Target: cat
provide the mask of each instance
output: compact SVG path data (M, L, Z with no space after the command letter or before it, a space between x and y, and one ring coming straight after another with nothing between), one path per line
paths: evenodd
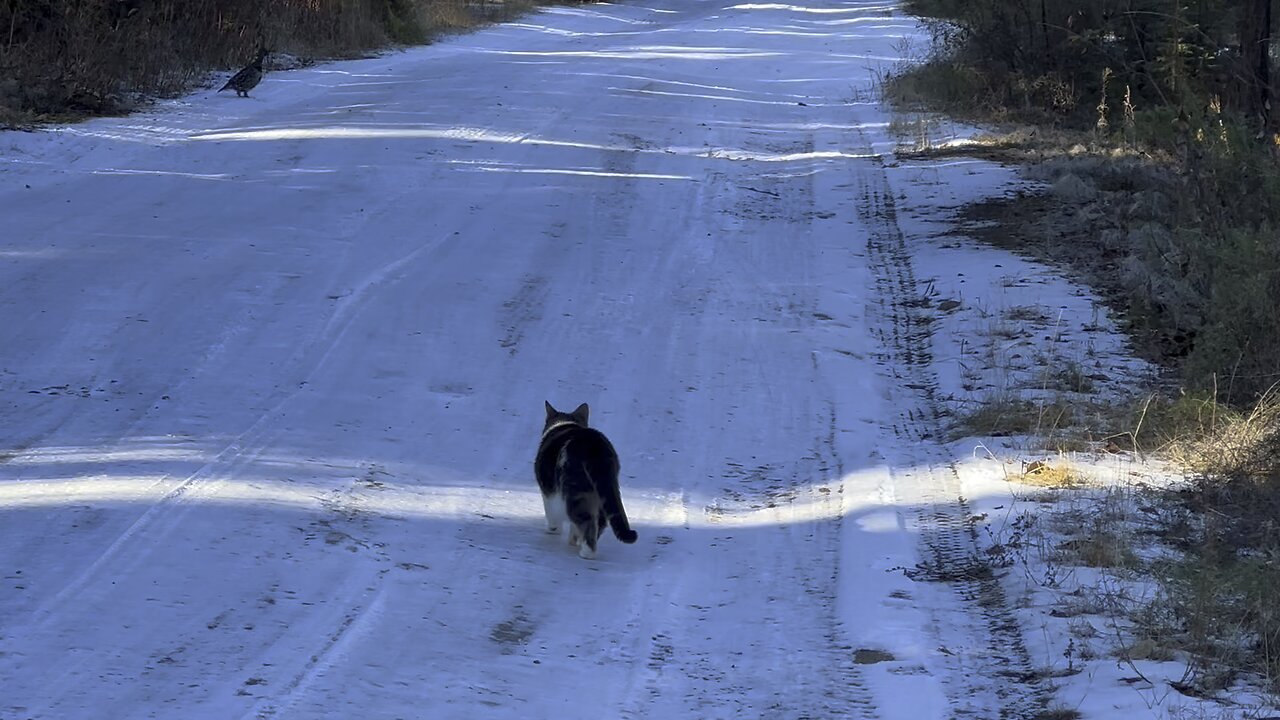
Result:
M586 560L595 558L598 539L607 522L620 542L630 544L636 542L638 534L630 528L620 496L618 480L620 465L616 451L603 433L588 427L589 407L585 402L571 413L558 412L549 402L545 402L546 418L541 440L535 460L535 474L543 499L548 533L559 533L561 522L569 522L569 543L579 548L578 555Z

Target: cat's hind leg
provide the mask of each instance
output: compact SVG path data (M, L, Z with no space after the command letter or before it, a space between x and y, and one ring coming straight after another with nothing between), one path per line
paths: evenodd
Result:
M579 556L585 559L595 559L599 533L599 524L596 516L581 512L569 519L572 525L571 532L575 532L580 539L579 548Z
M568 522L570 526L570 544L579 548L579 555L584 558L594 558L598 534L598 517L600 513L600 502L593 491L566 495L565 508Z
M565 515L563 498L558 494L554 494L549 496L543 494L544 512L547 524L546 528L547 532L554 534L560 532L561 523Z
M598 537L598 532L595 522L582 526L581 531L582 536L578 553L581 558L586 559L594 559L596 556L596 552Z

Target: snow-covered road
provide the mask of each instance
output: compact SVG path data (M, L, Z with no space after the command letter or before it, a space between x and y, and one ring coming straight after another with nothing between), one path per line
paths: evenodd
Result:
M555 10L409 52L270 75L248 100L202 92L139 115L0 139L0 718L867 718L1022 717L1042 699L995 582L914 583L900 569L969 557L973 543L948 456L937 443L932 372L902 203L913 176L892 174L888 111L876 103L873 81L919 30L882 1L826 0L790 4L644 0ZM607 536L591 563L545 532L531 466L546 400L565 408L585 401L621 453L623 497L641 541L628 547Z

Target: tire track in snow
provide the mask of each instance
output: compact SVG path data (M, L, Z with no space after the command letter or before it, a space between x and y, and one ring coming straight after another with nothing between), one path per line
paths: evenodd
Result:
M947 582L975 619L975 628L939 622L940 639L950 652L948 690L951 697L951 718L975 717L1021 720L1035 717L1047 704L1049 692L1036 678L1019 623L1010 608L999 577L982 565L969 510L961 494L960 482L951 457L938 443L942 425L934 393L938 382L932 373L931 328L919 307L920 290L913 271L911 250L897 222L895 203L879 157L861 180L859 204L861 217L869 231L867 256L875 274L876 289L883 321L878 330L884 350L883 364L893 373L893 405L900 410L892 425L902 454L891 464L896 486L912 491L920 501L914 512L920 539L921 560L915 580ZM964 652L977 639L983 643L978 652Z
M655 591L662 601L649 605L641 628L648 640L636 656L644 677L631 688L622 717L643 718L666 714L679 717L876 718L881 716L866 678L844 636L836 605L843 516L840 482L845 471L835 446L837 421L831 399L777 398L766 403L784 415L808 415L793 433L778 434L778 427L763 429L747 419L744 431L765 433L759 459L705 457L702 463L723 485L699 488L718 492L707 505L691 509L711 524L707 546L698 548L667 586ZM739 369L761 373L775 356L767 351L775 330L803 335L819 321L809 276L813 256L806 249L772 239L799 235L815 214L812 174L760 177L749 166L716 184L725 191L709 194L704 214L726 224L716 235L751 236L720 258L724 263L701 270L719 277L751 277L765 291L751 296L725 296L734 306L704 314L708 317L735 316L751 318L744 330L750 360ZM723 371L716 362L673 372L695 386L716 385ZM721 381L768 389L768 379L754 376ZM726 627L725 616L754 618L751 627ZM813 149L812 137L796 142L801 151ZM818 377L817 357L810 352L806 359ZM711 344L713 336L702 336L695 345Z
M719 506L723 532L715 535L710 548L700 548L706 562L692 569L693 584L736 555L722 555L740 533L768 533L768 552L739 551L751 554L751 565L738 567L718 593L705 593L678 583L656 592L665 601L656 618L650 613L642 629L650 639L636 659L643 675L621 717L648 718L667 710L681 717L724 718L736 717L841 718L872 720L881 716L862 670L853 660L853 648L845 645L835 611L837 561L840 550L840 498L838 486L814 485L820 479L828 479L840 469L812 456L796 468L741 468L763 480L759 493ZM722 626L716 616L725 607L755 620L752 628ZM773 527L735 528L735 517L767 513ZM726 632L739 636L718 652L702 642ZM823 508L814 521L798 522L791 513L794 507L805 507L808 515L815 505Z
M542 318L548 294L547 278L539 275L527 275L523 278L520 289L502 304L501 316L499 321L504 333L498 344L513 357L517 354L528 327Z
M34 608L24 624L24 632L10 633L6 638L9 644L48 625L60 609L90 586L102 572L141 536L150 536L149 546L140 551L131 551L125 566L116 568L116 575L126 574L146 561L157 538L164 537L181 523L184 513L177 509L189 499L198 496L214 496L222 482L253 463L266 449L265 440L289 403L305 389L309 380L321 372L333 350L341 341L373 289L387 282L400 280L395 275L444 240L439 239L424 244L371 273L338 303L329 319L311 343L296 355L294 362L302 363L305 357L321 351L304 380L261 413L258 418L212 458L168 490L110 543L89 566L69 580L60 589Z
M379 586L368 603L352 605L344 614L336 628L324 635L320 647L310 656L290 681L278 692L262 700L242 716L242 720L263 720L279 716L289 717L288 710L306 695L311 685L340 659L347 648L365 634L381 616L386 595L385 588Z
M110 543L91 564L36 606L22 622L10 622L2 637L11 663L22 658L22 649L56 620L62 610L107 579L126 577L148 563L153 551L162 546L161 540L181 525L195 498L215 496L223 482L254 463L268 448L274 423L282 417L287 406L302 393L308 384L305 380L282 396L215 456L168 490ZM375 288L388 282L398 281L406 267L438 244L438 240L425 244L370 273L338 305L320 332L295 357L295 362L302 364L309 355L320 353L305 376L308 380L321 372L333 350L341 341ZM88 654L80 656L62 666L58 675L49 679L48 709L64 694L55 690L77 681L80 669L94 660ZM319 663L363 611L356 606L348 619L306 666L312 668ZM45 711L32 707L34 717ZM301 675L294 685L306 680Z

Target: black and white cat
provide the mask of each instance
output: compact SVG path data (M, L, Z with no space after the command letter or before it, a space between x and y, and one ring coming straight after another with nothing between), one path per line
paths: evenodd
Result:
M621 542L630 544L637 540L637 533L630 528L621 500L618 481L620 465L616 452L607 438L600 432L587 426L589 409L585 402L571 413L560 413L547 401L545 424L535 462L535 474L543 498L548 532L558 533L563 522L569 522L569 544L579 547L579 556L586 559L595 558L598 538L607 523Z

